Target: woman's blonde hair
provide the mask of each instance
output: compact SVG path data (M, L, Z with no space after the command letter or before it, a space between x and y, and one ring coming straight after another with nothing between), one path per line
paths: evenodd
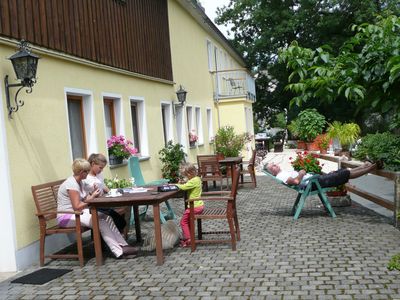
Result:
M194 176L197 175L197 170L195 166L191 163L182 163L180 166L180 173L185 176L189 175L189 174Z
M72 166L73 173L75 176L80 174L82 171L89 172L91 168L90 165L90 163L86 160L82 158L78 158L74 160Z
M91 165L93 163L97 165L98 165L102 164L107 165L107 160L105 156L103 154L99 153L93 153L89 156L88 161Z

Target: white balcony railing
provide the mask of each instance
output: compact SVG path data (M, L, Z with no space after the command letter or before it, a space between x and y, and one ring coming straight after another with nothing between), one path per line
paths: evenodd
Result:
M250 100L255 101L256 97L255 86L255 81L253 77L245 70L226 70L224 71L218 71L214 73L214 99L217 100L229 98L239 98L244 97Z

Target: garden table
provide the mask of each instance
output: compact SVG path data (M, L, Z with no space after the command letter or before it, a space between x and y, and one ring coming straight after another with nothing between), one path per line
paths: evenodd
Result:
M243 158L241 157L227 157L219 161L219 162L221 165L225 165L227 170L233 170L238 164L240 167L240 171L244 170L243 169L243 164L242 166ZM243 176L241 173L241 183L243 183ZM232 179L233 181L233 172L230 172Z
M111 197L104 196L87 200L92 216L92 221L93 237L94 241L96 262L97 266L103 265L103 258L101 246L101 242L98 219L98 208L107 207L133 206L135 223L136 237L139 242L141 239L141 235L140 222L138 208L139 205L153 205L155 238L156 246L156 259L157 265L162 265L164 261L162 246L160 212L160 203L164 202L169 199L175 197L179 194L179 190L175 191L161 192L156 192L156 188L152 187L153 188L148 188L146 192L130 193L125 193L119 196Z

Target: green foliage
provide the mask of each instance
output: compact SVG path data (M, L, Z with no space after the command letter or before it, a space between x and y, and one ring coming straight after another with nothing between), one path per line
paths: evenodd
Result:
M387 132L384 133L369 134L364 137L362 137L361 142L357 147L357 149L354 154L354 157L361 160L369 159L373 161L382 161L384 164L384 168L389 170L398 171L400 170L400 137Z
M400 271L400 253L396 254L397 255L392 256L388 264L387 268L391 271L395 270L395 269Z
M335 121L331 124L329 124L328 132L328 136L331 138L337 138L339 141L341 145L343 151L348 151L351 145L355 143L359 136L361 131L359 126L357 125L359 124L351 123L343 123L336 121Z
M246 133L240 134L235 134L233 126L225 126L218 129L215 138L215 149L216 153L222 154L226 157L235 157L239 156L246 143L249 139L249 137Z
M320 47L313 50L306 48L300 47L298 43L294 42L280 53L280 61L286 62L287 67L293 71L288 78L291 83L287 85L287 89L298 95L291 100L291 104L301 105L317 98L322 102L331 103L343 97L349 101L355 103L358 111L365 110L371 110L383 113L398 112L393 120L399 123L400 117L400 50L400 18L392 15L385 18L378 15L375 23L366 23L352 27L355 34L344 43L338 55L335 55L329 47Z
M160 158L162 165L162 172L163 178L167 179L171 182L178 182L179 178L179 170L180 164L184 161L185 155L182 145L178 143L174 144L172 141L168 141L167 145L159 151Z
M307 109L299 113L297 120L298 120L298 132L299 138L303 140L308 142L312 142L317 136L317 135L322 133L324 128L326 124L325 117L319 113L318 113L316 109Z
M297 138L299 135L299 120L296 118L289 123L287 127L290 133L292 134L293 138Z
M325 44L331 46L333 56L337 54L342 43L351 36L351 25L371 22L376 14L380 13L383 8L390 8L395 14L399 12L398 0L385 0L381 1L371 0L350 0L342 1L334 0L324 1L312 0L278 1L236 0L217 10L217 24L230 25L233 45L243 54L250 69L256 70L257 74L256 78L257 100L253 105L256 120L268 123L272 110L267 108L287 108L293 96L292 92L284 89L288 82L289 71L285 69L285 64L277 60L278 49L297 39L299 45L313 49ZM314 107L330 120L341 118L340 120L345 121L353 117L354 111L357 107L356 103L346 104L345 97L337 98L334 106L320 101L310 99L305 108ZM300 110L293 106L289 112L289 120L293 119Z
M317 155L310 153L307 152L301 153L302 152L298 153L294 161L291 162L293 169L297 171L304 170L308 173L321 174L321 172L322 168L318 159L317 160Z
M321 134L323 135L318 135L315 140L316 144L318 145L319 149L326 150L327 150L328 146L329 146L330 138L327 134Z
M110 189L118 188L122 188L131 187L132 185L132 181L127 179L118 179L118 176L114 176L116 177L112 179L109 179L105 178L104 181L105 185Z

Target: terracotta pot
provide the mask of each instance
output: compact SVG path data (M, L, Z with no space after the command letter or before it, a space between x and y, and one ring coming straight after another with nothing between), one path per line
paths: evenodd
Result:
M319 151L320 149L320 154L327 154L327 149L321 149L320 147Z
M317 144L313 142L309 143L307 142L306 144L308 152L309 151L319 151L319 149L318 145L315 145Z
M305 141L298 140L297 143L297 149L306 149L306 145Z
M328 197L339 197L346 196L347 194L347 190L342 190L344 191L327 191L326 194Z
M219 160L223 160L225 158L223 154L222 153L218 153L216 154L217 156L218 161Z

